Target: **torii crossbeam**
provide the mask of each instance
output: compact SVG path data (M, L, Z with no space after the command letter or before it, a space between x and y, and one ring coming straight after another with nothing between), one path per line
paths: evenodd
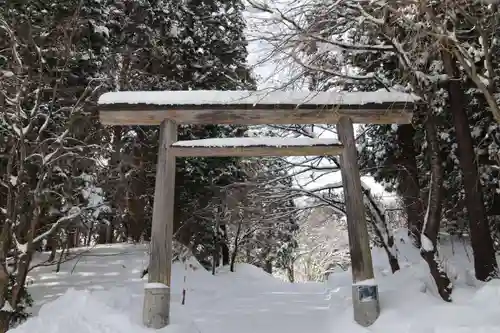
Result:
M99 98L100 120L104 125L161 125L155 188L148 281L145 292L143 319L145 326L159 329L169 324L172 249L175 177L175 157L196 156L311 156L340 154L341 170L346 207L353 281L353 298L354 320L363 326L369 326L378 318L380 311L377 286L375 282L362 194L353 127L353 123L380 124L405 124L411 121L413 109L417 99L413 95L396 92L335 92L273 91L175 91L135 92L126 91L106 93ZM177 141L177 124L230 124L251 125L274 124L337 124L338 140L326 139L252 138L212 139L188 141Z

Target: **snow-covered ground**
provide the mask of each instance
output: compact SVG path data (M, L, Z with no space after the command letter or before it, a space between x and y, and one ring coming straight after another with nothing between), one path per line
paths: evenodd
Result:
M172 325L158 332L193 333L271 333L338 332L361 333L370 332L391 333L465 333L500 332L500 281L494 281L484 285L475 281L470 272L470 253L462 243L446 241L441 251L447 258L444 265L454 280L453 303L447 304L437 298L425 265L421 262L417 251L411 247L403 233L398 233L398 241L402 271L391 275L383 250L373 250L377 282L379 283L382 315L371 328L362 328L352 321L350 272L340 272L331 274L327 283L291 284L277 279L250 265L238 265L235 274L223 269L214 277L193 260L187 265L174 263L172 289L173 294ZM10 332L15 333L146 333L152 331L141 326L142 291L145 281L140 279L140 274L147 261L144 246L123 245L98 246L76 260L63 264L61 272L55 273L53 267L41 267L33 271L30 289L37 304L34 310L39 314ZM187 288L186 305L180 305L183 287ZM187 280L183 282L187 271Z

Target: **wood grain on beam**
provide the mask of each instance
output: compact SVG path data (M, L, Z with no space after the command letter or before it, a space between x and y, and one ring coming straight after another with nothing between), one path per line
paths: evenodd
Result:
M337 155L341 153L343 149L342 145L303 146L302 146L290 146L272 147L268 146L222 147L187 147L183 146L179 147L173 146L171 148L174 155L178 157L228 157L232 156L253 157L264 157L287 156L318 156Z
M100 105L100 119L102 124L107 125L158 125L163 121L168 119L181 124L228 124L251 125L278 124L336 124L341 117L349 117L354 123L375 124L405 124L410 123L412 118L411 105L401 105L395 104L383 104L356 106L336 108L332 107L305 109L274 109L270 108L246 109L174 109L170 110L156 106L155 110L149 106L114 105Z

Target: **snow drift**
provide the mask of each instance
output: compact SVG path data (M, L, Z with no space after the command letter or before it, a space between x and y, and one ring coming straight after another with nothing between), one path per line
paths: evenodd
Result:
M470 249L461 243L446 240L440 250L444 264L454 283L453 304L444 303L435 293L435 287L425 264L402 231L396 234L401 270L392 275L383 249L373 249L376 278L379 285L382 310L381 316L372 327L362 328L353 322L351 303L351 277L349 271L330 274L327 283L292 284L279 280L251 265L237 265L235 274L224 268L220 269L217 276L213 276L191 258L187 265L178 262L173 265L172 294L172 325L159 331L163 333L269 333L338 332L361 333L371 332L382 333L392 332L411 333L500 333L500 281L495 280L485 284L474 280L468 256ZM45 267L36 270L31 290L40 310L38 314L10 332L15 333L45 332L50 333L140 333L153 332L141 326L142 291L145 281L138 278L146 260L145 248L131 245L114 245L95 248L90 256L81 258L75 267L75 262L66 263L58 274ZM180 301L183 288L187 290L186 305L182 306Z

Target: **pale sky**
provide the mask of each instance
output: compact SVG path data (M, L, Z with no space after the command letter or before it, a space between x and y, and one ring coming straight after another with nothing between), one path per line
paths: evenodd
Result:
M248 56L248 62L252 68L254 73L258 78L258 89L278 88L287 82L291 68L285 68L279 67L271 60L265 60L267 54L272 47L263 41L256 38L260 30L258 29L266 29L253 18L255 13L247 13L246 16L248 26L247 33L249 39ZM386 199L391 199L395 195L385 192L382 186L374 181L372 177L362 177L363 181L371 187L373 193L380 194ZM307 186L311 188L315 188L340 181L341 177L340 173L335 173L330 175L322 177L313 184ZM326 132L321 135L322 138L335 137L335 134Z

